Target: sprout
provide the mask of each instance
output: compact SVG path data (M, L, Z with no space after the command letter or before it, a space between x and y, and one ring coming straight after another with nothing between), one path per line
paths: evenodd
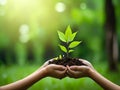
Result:
M62 45L59 44L60 49L64 52L66 53L67 57L69 57L69 53L73 52L74 51L73 48L77 46L82 42L80 41L73 41L77 33L77 32L72 33L72 31L70 25L68 25L67 30L66 28L65 35L63 32L59 31L58 32L59 39L63 42L66 43L66 46Z

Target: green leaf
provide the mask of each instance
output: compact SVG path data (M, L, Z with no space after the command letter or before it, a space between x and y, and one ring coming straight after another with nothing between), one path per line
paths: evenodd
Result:
M59 59L62 59L62 55L59 55Z
M73 52L75 50L70 49L72 50L69 50L69 53Z
M58 57L56 57L52 59L57 60L58 60Z
M63 32L57 31L58 33L59 39L64 42L66 42L65 34Z
M73 33L70 37L70 41L73 41L77 33L76 31L75 33Z
M80 41L72 41L74 42L70 43L69 48L73 48L80 44L82 42Z
M60 49L66 53L67 53L67 51L66 47L65 47L61 45L59 45Z
M72 35L72 31L70 27L70 26L69 24L65 32L66 41L69 42L70 42L70 39Z

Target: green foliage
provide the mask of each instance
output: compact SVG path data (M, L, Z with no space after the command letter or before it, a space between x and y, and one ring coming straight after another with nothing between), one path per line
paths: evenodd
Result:
M61 45L59 45L60 49L66 53L67 53L67 50L65 46Z
M71 25L69 25L66 30L65 32L65 36L66 40L67 43L71 41L72 36L72 32L70 26Z
M69 50L69 53L73 52L75 50L70 49L72 50Z
M82 42L80 41L74 41L70 43L69 48L73 48L77 46Z
M62 59L62 55L58 55L60 56L57 58Z
M58 35L60 40L64 42L66 42L66 39L64 33L63 33L59 31L58 30Z
M66 28L65 34L62 32L58 31L58 34L59 38L61 41L66 43L66 47L62 45L59 45L60 49L67 54L67 56L68 58L68 54L74 51L73 49L70 49L76 47L77 46L82 42L80 41L73 41L77 33L77 32L72 33L72 31L70 25L68 25L67 30Z
M54 60L62 59L62 55L58 55L60 56L54 58Z

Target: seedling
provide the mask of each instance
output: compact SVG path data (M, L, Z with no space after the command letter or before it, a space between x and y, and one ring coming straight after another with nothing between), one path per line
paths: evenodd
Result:
M80 41L74 41L75 35L76 37L77 32L72 33L72 31L70 25L68 25L68 27L66 29L65 33L61 32L62 31L57 31L58 33L59 39L66 44L64 45L59 44L60 49L64 52L66 53L66 57L68 58L69 57L69 53L73 52L74 51L73 48L74 48L80 44L82 42Z
M68 27L66 29L65 33L64 33L60 31L58 31L58 34L59 38L63 43L64 44L59 44L60 49L67 54L65 55L67 56L62 57L62 55L57 56L59 57L54 58L54 60L53 61L49 61L49 64L54 64L66 66L78 65L78 66L82 65L86 65L84 63L77 58L71 58L69 57L69 53L73 52L74 51L73 48L74 48L80 44L81 42L82 41L78 41L74 40L75 36L76 36L77 32L72 33L72 31L70 27L70 25L68 25Z

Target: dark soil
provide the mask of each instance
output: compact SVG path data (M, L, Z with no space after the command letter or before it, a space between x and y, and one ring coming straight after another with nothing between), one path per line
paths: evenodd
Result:
M77 65L78 66L84 65L86 64L82 63L83 62L76 58L64 58L60 59L51 61L49 61L49 64L54 64L66 66L68 65L69 66Z

